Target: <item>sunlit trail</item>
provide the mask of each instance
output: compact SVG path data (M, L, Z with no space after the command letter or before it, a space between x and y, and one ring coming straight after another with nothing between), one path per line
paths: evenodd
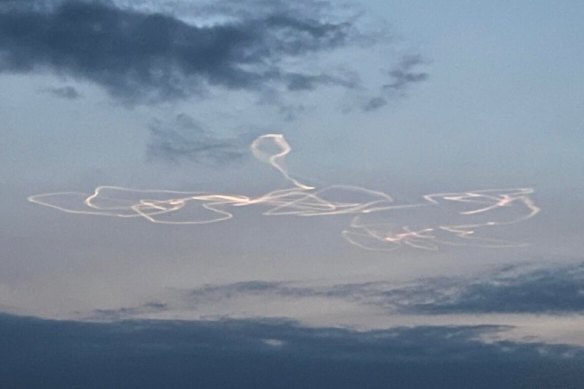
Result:
M111 186L98 186L92 194L73 192L52 193L29 196L29 201L69 213L129 218L139 217L154 223L169 224L207 224L231 219L236 207L248 206L263 207L263 215L313 217L318 216L353 215L353 219L342 233L343 238L353 245L367 250L390 251L404 246L426 250L438 250L441 245L470 245L484 247L512 247L520 244L492 238L485 235L495 227L516 224L532 218L540 210L529 196L534 192L531 188L495 189L469 191L460 193L442 193L423 195L421 203L396 205L390 195L382 192L354 186L334 185L319 189L302 183L290 176L284 162L291 149L282 134L267 134L259 137L251 145L251 151L256 158L278 170L291 187L272 191L256 197L234 194L217 194L205 192L189 192L162 190L141 190Z
M314 189L314 187L308 186L301 183L289 176L284 163L285 156L290 153L291 148L282 134L265 134L255 139L251 145L251 150L256 159L268 163L278 170L286 179L300 189L307 190ZM276 146L274 151L269 150L269 148L273 147Z

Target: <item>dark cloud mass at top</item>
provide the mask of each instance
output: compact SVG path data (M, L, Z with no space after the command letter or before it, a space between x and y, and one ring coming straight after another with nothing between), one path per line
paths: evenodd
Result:
M427 75L415 69L424 61L418 56L400 56L392 51L388 32L359 22L358 12L343 4L316 0L285 1L281 0L252 0L240 2L234 0L162 1L134 0L99 1L37 0L0 0L0 73L9 74L39 73L57 75L67 81L87 81L102 87L109 95L128 106L169 102L196 97L207 100L219 96L240 97L224 91L245 91L255 96L258 107L274 106L284 120L293 120L307 107L342 104L329 97L310 100L320 91L334 87L334 96L351 101L350 105L365 111L373 111L385 106L393 95L403 95L408 86L426 79ZM238 137L224 139L202 126L184 126L179 122L175 127L156 122L150 128L147 158L176 162L184 160L215 165L242 159L246 148ZM81 97L80 86L43 89L58 98L73 100ZM380 61L379 68L351 50L364 50ZM349 50L336 58L337 50Z
M286 58L302 59L306 55L325 51L348 44L351 38L351 22L328 22L273 7L271 13L260 13L256 16L245 13L220 23L199 26L187 23L171 15L117 7L111 3L97 2L66 2L50 6L40 7L41 2L24 2L19 5L8 1L0 9L0 72L50 71L94 82L102 86L112 95L130 102L148 102L184 98L196 93L203 93L210 85L235 90L260 90L268 88L280 88L284 90L310 90L322 85L336 84L349 89L355 85L355 80L330 73L291 70L282 64Z

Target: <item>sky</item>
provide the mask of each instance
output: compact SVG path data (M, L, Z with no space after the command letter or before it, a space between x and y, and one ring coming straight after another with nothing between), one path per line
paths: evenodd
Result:
M398 1L354 0L345 2L258 0L126 0L98 1L0 0L0 189L3 199L0 205L0 383L7 387L190 387L197 381L204 387L368 387L447 388L472 387L579 387L584 359L583 157L584 59L584 4L577 1Z

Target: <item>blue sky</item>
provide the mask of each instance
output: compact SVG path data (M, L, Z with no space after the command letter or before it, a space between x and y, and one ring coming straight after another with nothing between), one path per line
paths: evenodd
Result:
M532 382L532 366L582 363L584 298L583 243L584 137L583 4L577 1L445 2L357 0L340 4L305 0L291 4L281 1L165 1L125 0L82 2L0 0L0 187L4 200L0 206L0 324L11 334L20 323L38 334L39 343L60 325L73 332L95 333L107 353L124 330L129 344L147 346L134 326L150 327L167 352L158 355L161 367L186 355L173 343L190 331L212 328L213 335L198 335L182 364L200 357L222 332L241 340L265 324L275 333L271 350L299 363L285 375L333 363L343 348L350 347L357 377L388 351L395 359L388 371L405 364L435 378L436 365L410 336L420 330L453 367L460 347L468 349L471 362L499 361L484 371L488 387L518 387ZM151 223L144 217L122 218L72 214L29 202L29 196L58 192L92 193L99 185L235 196L235 202L222 205L234 218L211 224L174 225ZM263 215L275 205L273 197L258 204L245 200L288 187L290 196L301 196L331 187L317 198L331 204L368 203L360 210L340 215L301 216L295 215ZM254 158L250 145L262 134L282 134L291 149L283 166ZM311 362L298 356L304 337L319 339L332 328L339 329L323 346L331 354ZM36 369L49 371L51 385L87 383L88 375L60 376L49 357L36 362ZM209 216L196 199L179 212L161 215L162 220L176 221ZM46 198L66 210L85 210L81 194ZM25 381L26 367L0 371L12 386L38 385L39 381ZM502 245L462 238L452 227L471 224L478 237L515 242ZM378 332L398 337L385 351L372 350L368 338ZM256 339L232 352L258 359L257 369L265 363ZM161 194L116 192L99 201L137 201ZM469 197L495 205L492 210L464 215ZM577 376L557 368L549 376L565 378L565 388L577 382ZM519 381L496 381L498 368L516 372ZM387 203L377 202L387 194L398 208L361 213ZM86 343L56 346L50 353L87 349ZM35 351L38 345L18 337L12 348ZM397 376L372 372L371 387ZM131 366L119 364L115 378L134 373ZM334 382L332 375L307 375L316 382ZM268 138L264 151L273 154L281 147ZM403 355L398 346L401 338L415 350ZM446 372L444 376L464 383L465 377ZM179 321L184 328L175 333L166 329ZM410 387L429 387L404 376ZM413 229L427 237L407 235L405 228ZM526 218L530 203L539 211ZM86 357L95 362L103 358L99 353ZM16 361L4 350L2 360Z

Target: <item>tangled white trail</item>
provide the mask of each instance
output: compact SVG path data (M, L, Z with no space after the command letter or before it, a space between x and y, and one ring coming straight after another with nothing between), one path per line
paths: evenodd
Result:
M257 138L251 145L251 151L257 159L274 167L293 186L276 190L257 197L241 195L161 190L140 190L111 186L98 186L92 194L73 192L52 193L29 196L28 201L70 213L130 218L141 217L154 223L171 224L204 224L218 222L233 218L233 208L252 205L268 207L264 215L326 216L341 215L355 215L342 235L347 242L364 249L387 251L404 246L426 250L438 250L440 245L469 245L487 247L511 247L519 244L486 237L478 237L479 233L494 227L520 223L535 216L540 210L529 196L534 190L529 188L475 190L461 193L438 193L423 196L423 203L396 205L391 197L386 193L353 186L335 185L319 189L304 184L290 176L283 161L291 149L282 134L267 134ZM414 213L422 211L421 215L416 217Z

